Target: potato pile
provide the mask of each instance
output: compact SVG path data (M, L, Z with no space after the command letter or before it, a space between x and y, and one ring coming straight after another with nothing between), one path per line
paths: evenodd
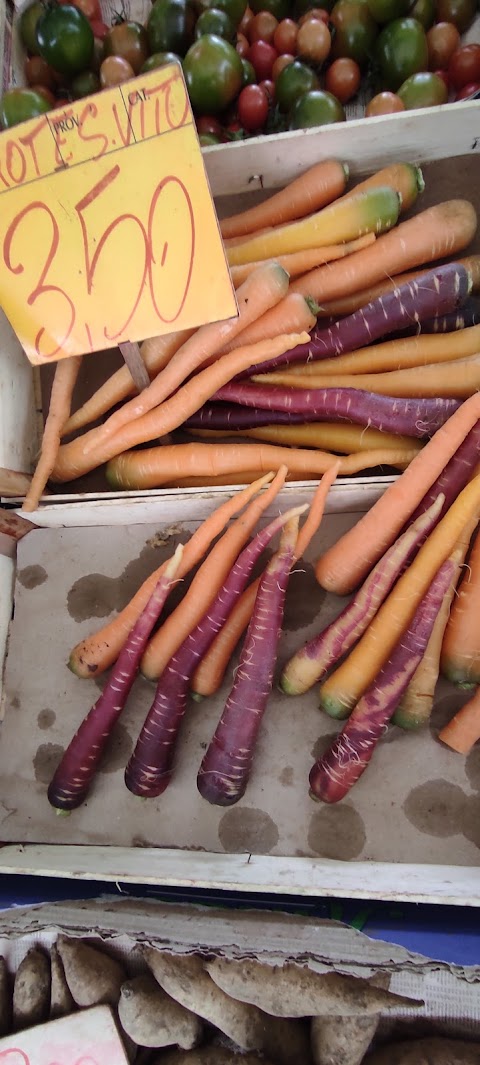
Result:
M108 954L101 946L61 934L48 951L37 945L29 949L12 978L0 957L0 1032L2 1036L96 1005L109 1005L113 1010L132 1065L361 1065L479 1065L480 1044L440 1038L391 1043L371 1050L379 1019L395 1007L420 1008L424 1002L395 994L388 989L389 975L380 972L369 980L333 972L318 974L299 964L269 965L254 960L234 961L203 957L198 954L180 955L140 944L135 953L135 974L128 973L125 962Z

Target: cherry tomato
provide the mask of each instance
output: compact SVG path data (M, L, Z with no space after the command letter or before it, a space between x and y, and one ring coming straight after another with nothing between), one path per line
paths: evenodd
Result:
M172 52L157 52L159 53L154 53L147 58L142 67L140 73L143 74L171 63L180 62L179 56Z
M50 110L50 106L43 95L30 88L19 88L7 90L0 99L0 129L5 130L22 122L39 116Z
M268 100L269 104L273 103L275 99L275 85L273 81L269 79L263 79L259 84L260 88L262 88L266 95Z
M345 121L345 112L340 102L331 94L322 90L314 90L305 93L296 100L290 112L288 125L288 129L297 129L320 126L337 122Z
M438 69L446 70L449 66L450 60L453 54L459 46L460 42L460 34L454 23L440 22L430 28L427 34L427 39L429 62L429 69L434 71Z
M273 44L274 35L279 23L275 16L271 12L265 11L261 11L253 17L249 25L248 32L248 37L251 43L260 40L266 41Z
M183 57L193 41L195 21L195 12L187 0L155 0L151 9L146 25L150 53L172 51Z
M278 55L276 49L270 44L264 41L256 41L250 47L246 58L252 63L259 81L271 78L273 65Z
M242 87L253 84L256 84L257 80L255 71L250 61L245 58L241 58L242 68L243 74Z
M410 0L367 0L368 7L373 17L378 24L384 24L396 18L402 17L407 14L410 6Z
M248 52L250 46L247 38L242 32L238 32L235 46L237 52L241 58L245 58Z
M274 14L279 21L288 16L290 12L290 0L250 0L250 7L255 14L261 11L268 11Z
M468 84L480 80L480 44L470 44L459 47L453 54L448 67L448 74L451 85L457 90Z
M102 15L99 0L57 0L57 2L64 5L71 3L84 14L87 19L91 22L94 20L102 20Z
M297 37L297 53L300 58L312 61L317 64L322 64L330 53L332 41L330 32L327 26L323 21L317 20L312 20L305 23L299 29Z
M436 0L415 0L412 7L410 5L408 15L420 22L426 32L431 28L436 18Z
M238 27L238 31L242 33L248 37L248 30L250 23L254 17L254 13L248 5L241 20Z
M203 133L199 135L199 142L201 147L206 147L218 144L221 142L221 135L217 135L212 133Z
M192 106L197 113L210 115L219 113L225 110L237 96L243 84L243 73L242 60L233 46L223 39L214 35L206 35L199 38L189 49L183 63L184 74Z
M466 85L459 89L455 96L455 101L457 101L471 97L475 94L480 92L480 80Z
M196 23L194 35L196 39L207 34L214 34L231 42L236 41L236 31L233 22L225 11L212 7L202 12Z
M428 47L425 31L419 22L411 18L395 19L382 29L375 46L375 54L378 65L381 85L386 89L396 92L406 79L416 72L428 70Z
M317 8L312 8L300 17L298 24L299 28L306 22L313 20L314 21L322 21L328 25L330 18L329 12L325 9Z
M329 67L326 72L325 79L325 88L343 104L347 103L357 92L359 88L361 79L361 73L360 68L355 61L347 57L343 57L335 60Z
M101 20L92 20L91 25L94 35L95 40L103 42L108 33L109 33L110 27L100 19Z
M406 110L442 105L448 101L448 90L442 79L432 72L425 71L413 74L398 88L398 96L402 99Z
M56 107L56 99L52 91L42 84L37 85L33 84L31 87L32 91L43 97L48 104L50 108Z
M366 107L365 112L365 117L370 117L391 114L404 111L405 105L398 95L389 91L383 91L372 98Z
M369 62L378 30L377 25L370 12L367 4L362 0L338 0L332 11L331 20L335 30L331 53L333 59L341 57L348 57L353 59L362 67Z
M296 23L291 19L287 18L278 23L273 39L273 44L279 54L295 54L296 50L296 42L298 30Z
M251 131L260 130L264 125L268 115L268 99L266 93L261 89L259 85L247 85L240 93L237 103L239 120L244 129Z
M104 40L104 57L119 56L128 61L135 75L139 73L149 53L148 40L146 30L141 24L131 21L123 21L112 27Z
M37 87L42 85L48 89L53 90L58 82L58 77L55 72L43 58L39 56L31 56L25 62L24 70L26 80L28 85Z
M447 89L447 93L450 89L450 84L447 71L442 69L437 69L434 73L440 78L441 78Z
M196 126L199 136L202 134L211 134L220 137L222 134L222 125L216 117L211 115L201 115L196 120Z
M79 99L97 92L101 89L99 76L94 71L85 71L75 77L71 82L70 89L73 99Z
M283 69L275 84L276 97L281 111L290 112L297 99L307 92L318 89L319 85L318 77L312 69L304 63L296 60Z
M468 29L476 15L476 0L437 0L436 9L436 17L438 21L442 21L453 22L457 27L461 35Z
M272 72L272 78L275 83L284 67L295 61L295 57L286 53L277 57L273 65Z
M90 23L83 13L71 4L46 8L37 25L37 37L40 53L47 63L60 73L69 76L73 76L89 67L93 55L94 37Z
M135 76L133 69L128 61L121 56L116 56L112 55L105 58L101 65L99 73L101 88L109 88L121 84L129 80Z
M35 1L25 8L20 17L19 24L19 31L21 40L28 53L32 55L39 55L39 48L36 33L39 18L43 16L45 9L40 0L33 0Z

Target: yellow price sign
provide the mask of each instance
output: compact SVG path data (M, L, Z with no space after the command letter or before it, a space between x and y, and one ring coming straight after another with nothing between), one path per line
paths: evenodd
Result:
M37 364L108 348L116 345L236 316L238 311L181 67L172 63L129 82L53 111L0 134L0 302L32 363Z

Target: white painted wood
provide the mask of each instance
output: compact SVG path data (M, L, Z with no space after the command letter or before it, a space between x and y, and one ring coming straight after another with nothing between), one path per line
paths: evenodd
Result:
M480 869L431 865L392 864L368 862L343 862L323 859L189 852L173 850L84 846L8 845L0 849L0 873L10 873L114 882L248 891L261 893L367 899L474 906L480 906Z
M74 1062L95 1065L108 1062L108 1065L128 1065L128 1059L115 1022L112 1009L108 1006L104 1005L87 1009L8 1036L0 1040L0 1059L13 1065L50 1065L54 1060L56 1065L70 1065Z

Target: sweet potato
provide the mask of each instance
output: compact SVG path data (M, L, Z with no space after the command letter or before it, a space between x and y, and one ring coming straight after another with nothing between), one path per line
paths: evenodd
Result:
M151 1065L235 1065L238 1061L238 1065L274 1065L269 1060L255 1053L236 1053L222 1046L208 1045L191 1051L171 1050L163 1053L152 1060Z
M10 1033L12 1024L12 993L11 980L5 959L0 955L0 1038Z
M368 980L336 973L319 974L299 965L288 963L282 966L271 966L255 961L230 962L223 959L216 959L206 963L205 968L217 985L229 995L243 1003L255 1002L261 1010L274 1016L294 1017L321 1016L336 1017L373 1015L398 1006L414 1007L424 1005L420 1001L399 996L381 988L372 987Z
M141 974L122 984L118 1006L118 1016L124 1032L139 1046L154 1048L177 1045L186 1050L193 1048L200 1040L203 1028L201 1021L196 1015L179 1004L166 994L153 977L148 974Z
M27 953L19 965L15 975L13 994L13 1026L15 1032L42 1023L48 1019L50 1004L50 961L46 953L38 947L33 947Z
M314 1017L311 1021L311 1043L314 1065L360 1065L372 1041L378 1026L380 1014L371 1016L359 1017ZM388 974L380 973L369 979L370 985L387 989L391 980Z
M479 1065L480 1059L480 1045L478 1041L472 1043L460 1040L439 1037L422 1039L388 1044L378 1049L365 1060L365 1065Z
M56 944L52 944L50 951L51 977L50 1018L51 1020L68 1015L75 1011L75 1004L67 983L64 970L63 963Z
M95 947L76 939L61 935L57 940L57 947L64 967L65 977L70 991L76 1004L81 1007L85 1007L101 1004L117 1005L119 999L121 986L126 981L126 973L119 962Z

